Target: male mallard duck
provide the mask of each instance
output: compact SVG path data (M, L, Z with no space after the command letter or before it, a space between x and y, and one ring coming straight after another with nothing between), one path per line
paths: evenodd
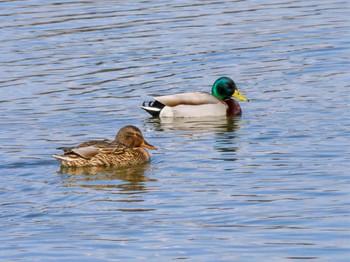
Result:
M233 80L227 77L221 77L215 81L212 87L211 94L204 92L188 92L179 94L160 96L154 97L155 101L149 102L144 102L142 108L153 116L162 117L180 118L189 117L229 116L235 116L243 114L241 108L238 102L230 97L234 97L243 101L250 101L246 97L239 92Z
M61 165L71 167L96 166L114 166L121 167L145 163L150 161L150 155L144 147L155 150L158 149L146 142L141 132L136 126L128 125L120 129L114 140L90 141L82 143L74 147L66 147L58 148L64 151L64 155L59 155L53 154L52 156L60 161Z

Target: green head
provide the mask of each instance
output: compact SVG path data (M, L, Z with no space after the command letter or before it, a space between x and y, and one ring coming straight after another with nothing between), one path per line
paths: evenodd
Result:
M250 101L244 95L240 94L236 86L236 85L232 79L227 77L222 77L218 79L217 79L213 85L212 88L212 95L221 100L223 100L227 99L231 97L234 97L243 101Z

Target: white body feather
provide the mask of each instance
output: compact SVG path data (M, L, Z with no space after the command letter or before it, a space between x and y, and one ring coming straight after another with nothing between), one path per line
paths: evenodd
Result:
M185 93L163 96L158 96L153 98L166 106L161 110L159 117L163 117L177 118L198 117L223 116L226 115L228 107L226 103L218 99L212 95L208 93L204 92L189 92Z

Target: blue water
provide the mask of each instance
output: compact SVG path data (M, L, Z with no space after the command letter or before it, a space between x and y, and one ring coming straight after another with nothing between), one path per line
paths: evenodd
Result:
M1 1L0 6L0 174L1 261L169 261L174 260L207 261L350 261L350 183L349 60L350 7L348 1L229 1L129 1ZM60 146L71 145L91 139L113 138L120 127L129 124L139 126L148 141L160 149L151 152L152 162L148 165L125 169L90 169L72 170L62 169L50 155ZM231 76L239 88L251 101L241 103L243 117L233 118L161 120L150 118L139 106L154 94L168 94L187 91L209 91L213 82L220 76Z

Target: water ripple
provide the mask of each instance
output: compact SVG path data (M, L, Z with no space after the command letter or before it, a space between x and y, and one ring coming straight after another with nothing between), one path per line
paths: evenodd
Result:
M347 110L349 98L349 39L349 4L345 1L266 1L262 3L254 1L148 1L34 1L2 1L0 5L1 28L0 43L0 137L2 142L0 160L3 181L0 185L3 246L0 250L2 260L55 260L59 257L71 260L125 260L152 259L163 260L182 259L216 261L283 261L299 259L315 259L323 261L346 261L349 256L349 174L349 122ZM149 165L120 170L100 169L64 169L50 156L59 146L70 145L90 139L112 138L120 127L131 123L141 128L146 138L160 150L152 153L152 161ZM151 95L190 91L209 91L216 78L223 75L232 76L240 90L250 98L250 103L241 103L244 115L238 118L182 119L162 121L148 117L140 108L142 101L151 99Z

